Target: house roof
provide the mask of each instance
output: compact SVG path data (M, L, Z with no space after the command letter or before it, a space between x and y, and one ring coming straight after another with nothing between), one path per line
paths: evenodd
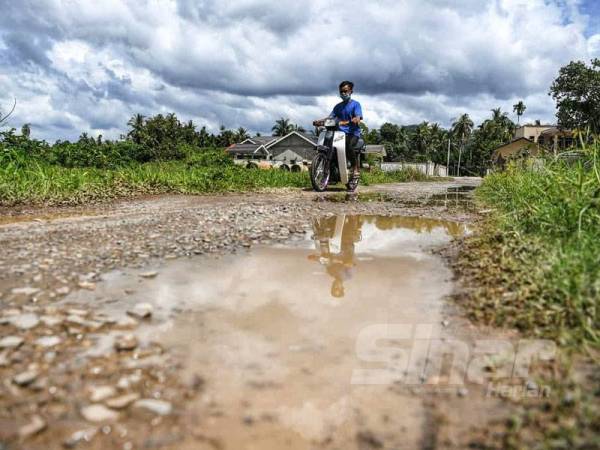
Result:
M267 153L269 153L265 146L261 144L243 143L238 144L234 144L226 149L227 152L233 154L253 154L261 150L261 149Z
M527 138L523 137L521 137L510 142L499 146L494 149L492 153L492 159L497 159L498 156L503 149L510 146L514 146L517 143L521 142L524 146L527 145L532 145L537 147L537 144L533 141Z
M551 128L543 131L540 135L541 136L552 136L556 134L562 134L567 136L571 136L573 131L564 129L560 129L557 127L553 127Z
M292 131L286 135L281 137L278 139L269 143L266 147L267 149L287 139L292 135L296 135L303 139L312 146L316 145L317 139L317 138L312 135L308 133L303 133L295 131Z

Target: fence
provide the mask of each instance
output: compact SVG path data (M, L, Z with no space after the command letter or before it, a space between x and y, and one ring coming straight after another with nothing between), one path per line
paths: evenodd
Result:
M438 176L443 177L447 176L447 167L443 165L435 164L433 162L425 163L394 162L385 162L381 164L381 169L384 171L392 171L411 168L412 169L417 170L427 175L432 176Z

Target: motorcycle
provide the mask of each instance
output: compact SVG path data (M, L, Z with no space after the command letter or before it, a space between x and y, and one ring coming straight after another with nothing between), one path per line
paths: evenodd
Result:
M329 118L321 122L317 145L317 153L313 159L311 164L310 173L311 183L315 191L320 192L325 191L328 185L340 182L344 184L350 192L354 192L358 185L358 177L349 176L350 163L347 159L346 154L346 136L344 132L339 129L340 125L347 125L349 121L341 121L335 118ZM361 157L365 152L365 144L362 138L358 142L357 146L358 152L357 157L360 165Z

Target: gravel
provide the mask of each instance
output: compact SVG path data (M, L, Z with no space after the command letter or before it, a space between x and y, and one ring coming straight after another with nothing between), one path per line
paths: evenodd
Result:
M154 269L164 260L207 254L238 252L259 244L306 238L312 231L312 218L327 214L344 213L416 215L460 221L470 221L470 214L439 207L427 207L402 202L446 191L451 183L408 183L385 186L386 191L398 196L395 202L336 202L322 201L327 194L289 190L266 194L207 196L167 196L120 202L98 206L85 217L77 217L81 210L73 209L74 217L68 217L68 207L30 211L31 219L38 215L57 216L56 220L24 221L0 226L0 320L4 335L0 340L0 365L4 379L9 380L0 398L0 409L9 410L20 427L14 427L14 435L30 442L48 435L49 448L61 446L72 448L92 440L100 442L105 430L123 449L128 442L133 448L142 448L150 425L143 415L130 414L133 410L148 411L157 416L152 421L152 432L167 434L174 427L186 428L174 412L199 393L182 382L178 364L159 345L139 343L134 331L150 322L158 312L148 303L133 304L120 318L99 317L92 304L89 310L61 303L65 297L82 289L94 291L108 271L130 267L141 270L140 281L160 275ZM92 423L114 422L107 428L85 427L79 416ZM361 187L363 192L374 189Z

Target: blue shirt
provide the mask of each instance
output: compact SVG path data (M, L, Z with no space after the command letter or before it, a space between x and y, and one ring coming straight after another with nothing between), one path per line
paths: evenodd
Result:
M334 117L342 121L349 121L355 117L360 117L362 120L362 111L360 103L352 99L347 102L340 102L334 107L330 117ZM353 123L348 124L350 125L340 125L339 127L344 133L354 135L360 137L361 133L360 127Z

